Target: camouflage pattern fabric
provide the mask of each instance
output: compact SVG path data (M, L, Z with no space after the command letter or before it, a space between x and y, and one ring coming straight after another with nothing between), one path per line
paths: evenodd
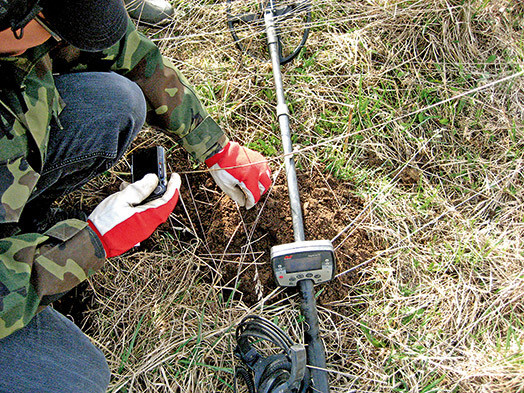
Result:
M125 41L121 42L120 47L116 46L107 51L103 60L115 60L112 70L121 73L138 84L144 93L149 104L147 122L175 135L177 140L193 157L202 162L220 150L227 144L228 140L221 129L201 104L195 92L185 78L168 59L162 57L155 45L134 29L134 25L130 22ZM136 50L137 46L142 48L140 52Z
M93 54L79 51L69 46L50 41L26 52L22 56L0 58L0 226L17 222L37 182L46 154L51 119L58 118L63 105L53 79L53 72L114 71L136 82L142 89L148 103L147 122L171 135L196 159L202 162L224 147L229 140L206 111L188 82L169 60L163 57L153 43L135 29L134 25L129 21L127 34L117 45L103 52ZM44 234L26 233L0 239L0 339L25 326L36 313L102 267L106 255L98 238L85 222L77 220L67 220L58 223Z
M0 339L28 324L32 318L38 311L52 302L101 268L105 259L105 252L98 238L85 222L74 219L59 222L43 235L30 233L0 239Z

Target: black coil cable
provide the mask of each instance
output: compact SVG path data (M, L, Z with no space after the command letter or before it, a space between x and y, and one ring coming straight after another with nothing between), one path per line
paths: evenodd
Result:
M269 320L255 315L248 315L237 326L235 335L237 343L235 354L241 362L235 369L235 391L238 391L237 386L241 381L250 393L305 393L309 386L309 372L306 367L306 354L305 347L300 344L295 344L285 332ZM264 356L255 346L263 341L267 341L278 349L279 353Z

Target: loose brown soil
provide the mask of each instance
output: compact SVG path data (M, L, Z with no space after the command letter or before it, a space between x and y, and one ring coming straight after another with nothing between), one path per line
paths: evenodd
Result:
M233 201L220 192L208 174L189 174L186 178L190 185L201 184L197 189L193 186L190 193L187 188L181 192L185 202L194 198L197 206L207 204L208 208L198 208L200 217L202 234L206 240L207 248L202 247L202 254L212 254L215 260L222 258L228 262L220 263L221 282L226 288L234 284L241 268L240 281L237 287L245 304L252 305L260 298L268 294L276 287L269 261L269 251L272 246L293 242L294 238L287 186L284 171L282 171L268 194L251 210L239 209ZM368 260L373 256L375 249L364 231L360 229L358 219L349 229L345 226L354 221L364 208L362 201L357 197L350 182L335 179L328 175L319 171L306 172L298 171L298 179L304 218L304 227L306 240L317 240L338 238L334 241L337 261L337 272L343 272ZM344 299L348 294L348 286L355 283L357 270L340 276L325 287L318 301L326 305ZM176 212L179 219L190 225L179 208ZM190 216L195 215L194 205L186 203Z
M276 288L269 261L269 251L272 246L292 242L294 238L286 181L283 170L269 193L251 210L240 208L219 190L209 174L200 171L184 174L187 169L187 160L181 150L170 153L168 163L171 170L183 172L181 195L184 202L177 205L174 212L177 223L192 229L200 239L204 240L196 252L210 263L221 276L219 282L226 296L231 294L232 288L236 286L235 299L240 297L249 307ZM351 182L339 180L317 170L310 172L298 171L298 179L304 218L306 240L336 239L334 245L336 249L337 273L344 272L368 260L373 256L375 249L364 231L360 229L358 219L349 229L345 226L353 222L364 208L362 201L355 195ZM69 316L77 323L89 329L89 321L83 320L92 300L89 291L85 291L86 285L81 285L54 304L55 308ZM328 307L348 297L349 288L357 278L358 268L354 271L340 276L324 287L318 302ZM154 236L141 244L140 251L158 250L158 237ZM194 240L194 234L182 231L174 231L181 244ZM172 231L173 226L167 223L160 226L160 232ZM346 313L345 308L339 305L336 312ZM106 194L118 191L109 186ZM209 274L216 283L215 271Z

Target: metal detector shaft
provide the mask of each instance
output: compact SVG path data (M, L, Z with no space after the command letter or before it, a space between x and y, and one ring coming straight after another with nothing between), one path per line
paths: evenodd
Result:
M294 237L295 241L304 241L305 239L303 219L296 172L295 164L293 156L293 151L289 121L289 111L285 100L280 63L278 44L278 37L276 31L273 14L271 10L266 10L265 14L266 32L272 63L273 73L277 98L277 114L280 126L284 155L286 173L292 217Z
M285 165L294 232L294 238L296 242L305 241L304 226L293 152L289 120L289 111L285 99L280 66L279 45L273 13L269 8L264 15L267 39L272 62L273 73L277 98L277 114L280 126L285 159ZM301 299L301 308L307 327L305 338L307 345L307 356L309 365L314 367L311 371L313 391L317 392L328 393L329 389L328 377L326 369L325 350L319 334L318 317L312 280L301 280L299 284Z

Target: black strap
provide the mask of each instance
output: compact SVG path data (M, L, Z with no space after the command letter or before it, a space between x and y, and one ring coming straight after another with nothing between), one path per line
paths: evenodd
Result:
M23 28L42 11L42 7L38 4L40 0L9 0L11 1L1 0L0 3L0 30L4 30L7 28L11 28L15 37L20 40L23 36Z

